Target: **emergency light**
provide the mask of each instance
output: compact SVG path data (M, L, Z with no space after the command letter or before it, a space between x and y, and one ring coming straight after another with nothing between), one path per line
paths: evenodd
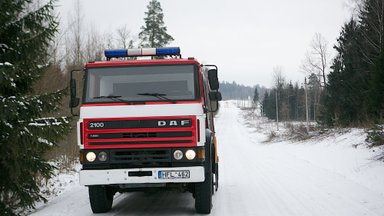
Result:
M129 49L123 49L109 50L105 50L104 53L107 59L113 58L124 57L128 57L149 56L155 56L180 55L180 48L178 47L166 47L162 48L149 48Z

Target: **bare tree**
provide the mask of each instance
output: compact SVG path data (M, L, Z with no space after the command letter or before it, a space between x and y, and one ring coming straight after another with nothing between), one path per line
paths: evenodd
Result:
M313 118L315 121L318 113L317 109L319 106L322 91L320 87L325 87L326 83L326 75L329 69L328 63L330 56L328 49L328 43L324 37L320 33L316 33L314 36L310 45L310 50L306 52L305 58L302 63L301 68L308 76L312 80L318 80L318 82L312 82L311 91L313 92L311 101L313 102Z
M282 70L281 66L275 66L273 69L273 79L274 85L276 88L275 94L276 106L276 120L277 130L279 130L279 95L282 88L285 82L285 80L282 74Z
M278 89L282 87L282 86L285 82L285 79L283 75L282 68L281 66L275 66L273 69L273 82L274 86Z
M359 1L358 8L362 21L366 25L362 25L363 30L362 35L364 38L366 43L362 47L361 51L364 57L364 61L371 65L374 65L376 60L384 50L384 4L383 0L368 0L364 1Z
M81 66L83 63L83 31L82 33L83 27L83 17L82 12L81 5L79 0L76 0L74 4L74 14L71 14L69 17L68 31L66 39L66 57L67 55L66 66L68 67L77 66Z
M104 42L103 44L103 39L101 35L94 29L96 28L91 28L88 33L86 38L84 54L85 61L98 61L102 60L103 56L103 53L105 46Z
M319 77L315 74L313 73L308 77L308 81L309 93L311 97L309 100L313 105L312 111L313 115L313 120L316 121L318 113L318 110L320 102L320 97L322 92L321 89L321 81Z
M65 56L63 48L63 38L65 37L64 32L59 30L59 32L55 35L55 39L51 42L48 50L49 60L50 63L56 65L62 66L63 65L65 60Z
M109 32L107 32L103 34L103 39L105 46L106 49L115 49L116 47L114 40L113 34Z
M126 25L123 26L117 29L117 38L118 46L121 48L127 49L128 48L133 48L134 40L132 39L131 32L128 30Z
M312 74L316 74L319 78L322 77L323 79L323 86L327 85L326 84L326 74L329 68L328 65L328 61L330 57L330 55L328 51L328 43L324 37L319 33L316 33L310 45L310 51L307 51L304 61L302 62L301 69L306 73L309 75Z

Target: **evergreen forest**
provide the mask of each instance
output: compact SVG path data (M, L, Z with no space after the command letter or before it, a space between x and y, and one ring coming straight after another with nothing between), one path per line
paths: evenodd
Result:
M375 0L359 1L357 13L347 22L342 26L337 42L333 47L336 52L336 56L328 61L330 70L328 74L324 74L326 63L322 52L324 47L322 43L316 43L313 50L318 51L317 62L312 59L302 66L308 73L305 83L299 85L286 82L282 79L276 79L276 85L261 97L262 114L271 119L276 119L276 115L282 120L304 120L306 116L306 106L308 110L309 120L316 121L325 126L365 126L383 123L384 113L384 17L384 2Z

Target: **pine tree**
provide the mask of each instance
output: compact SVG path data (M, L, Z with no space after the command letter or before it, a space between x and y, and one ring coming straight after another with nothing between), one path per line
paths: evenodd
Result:
M333 62L332 71L329 75L329 84L326 88L326 94L323 99L324 105L322 116L323 123L332 125L336 124L346 126L364 123L371 123L383 121L384 109L384 48L384 24L383 20L384 14L384 2L380 0L363 0L361 3L357 21L353 19L343 27L338 42L335 48L338 54Z
M264 98L262 104L262 109L263 115L270 119L276 120L276 102L275 98L276 94L276 89L272 89L270 92L266 91L264 95Z
M361 49L363 56L363 60L368 63L365 68L367 76L369 77L369 99L368 103L370 116L374 122L383 121L384 113L384 63L384 23L384 2L381 0L365 0L360 12L361 28L364 43Z
M360 25L353 19L351 21L345 24L338 40L338 44L334 47L338 53L331 67L332 70L328 77L329 81L325 91L324 108L321 119L322 122L329 125L338 125L347 126L352 124L356 124L367 121L367 101L369 97L367 93L368 85L367 65L361 52L362 42L364 39L361 35Z
M287 121L296 120L305 120L305 91L303 87L299 88L298 83L292 84L292 81L287 84L279 84L279 89L277 92L276 88L272 89L269 91L265 91L261 104L262 115L270 119L275 120L277 116L276 115L276 92L278 97L279 115L279 119Z
M295 112L297 104L296 96L294 90L294 88L292 82L290 82L287 87L288 97L287 96L288 102L287 100L288 107L288 111L289 111L288 115L288 119L291 120L296 120Z
M33 207L35 200L45 200L39 193L39 179L51 177L54 167L44 159L44 154L52 148L58 140L64 136L69 130L68 119L64 117L60 118L48 117L57 111L65 91L63 90L57 92L38 95L33 94L32 89L33 83L39 79L49 65L47 50L57 31L58 25L57 18L53 15L54 1L48 1L45 5L34 4L32 0L1 0L0 5L0 126L0 211L0 215L17 215L22 208Z
M380 54L384 51L384 40L383 42L384 34L384 25L383 21L384 17L384 2L381 0L364 0L359 12L360 23L359 21L363 42L364 40L364 46L360 47L363 54L363 60L370 64L374 64L377 59L380 58Z
M262 116L266 116L267 118L268 106L268 100L269 96L268 91L265 91L263 99L261 104L261 108Z
M384 120L384 53L382 53L380 57L375 61L375 65L372 68L372 73L370 81L371 88L370 91L370 101L371 107L370 105L371 110L374 120L375 123L382 124Z
M253 103L256 107L258 102L259 100L259 96L258 89L259 88L255 87L253 98Z
M144 19L145 25L141 27L141 32L139 33L139 37L141 41L141 47L164 47L175 39L167 33L167 28L164 23L163 19L164 15L163 16L163 11L160 4L157 0L151 0L147 7L148 11L144 13L146 16Z

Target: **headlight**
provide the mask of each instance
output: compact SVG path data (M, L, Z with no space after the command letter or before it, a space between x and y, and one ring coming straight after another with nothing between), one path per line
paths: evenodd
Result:
M193 160L196 156L196 152L193 150L187 150L186 153L186 158L189 160Z
M102 162L105 162L108 158L108 156L106 152L100 152L98 155L98 160Z
M86 158L88 162L92 162L95 161L96 157L96 154L93 152L89 152L86 154Z
M174 151L173 155L176 160L181 160L183 157L183 152L181 150L178 150Z

